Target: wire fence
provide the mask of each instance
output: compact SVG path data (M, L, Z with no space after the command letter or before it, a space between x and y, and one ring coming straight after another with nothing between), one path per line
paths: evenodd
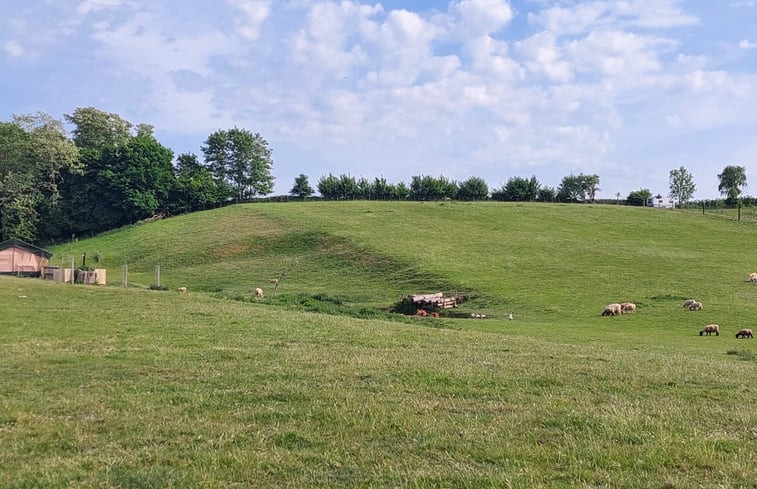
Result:
M729 206L722 200L708 200L690 203L685 205L683 209L692 212L697 212L709 217L738 222L757 222L757 204L750 199L747 203L737 206Z

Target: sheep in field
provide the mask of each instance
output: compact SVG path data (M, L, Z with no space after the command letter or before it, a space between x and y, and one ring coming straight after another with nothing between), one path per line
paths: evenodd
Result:
M693 303L689 305L689 310L697 310L701 311L702 309L702 303L697 301L694 301Z
M693 303L697 302L697 301L693 299L688 299L690 300L686 300L683 304L683 308L689 308Z
M258 287L259 288L255 288L254 292L256 297L264 297L264 293L262 289Z
M747 279L747 281L753 283L757 282L757 272L753 272L751 273L750 273Z
M707 336L710 336L713 332L717 336L719 336L719 326L716 324L712 324L710 325L706 325L701 331L700 329L699 335L702 336L706 333Z
M617 303L613 303L606 306L603 311L601 315L604 316L611 316L622 315L623 311L621 305Z
M636 304L629 302L623 302L625 303L621 303L621 309L623 313L630 312L634 312L636 309Z
M745 328L738 331L735 336L737 339L740 338L753 338L753 333L751 329L750 329Z
M187 288L185 287L180 287L176 290L180 293L185 293L187 292Z

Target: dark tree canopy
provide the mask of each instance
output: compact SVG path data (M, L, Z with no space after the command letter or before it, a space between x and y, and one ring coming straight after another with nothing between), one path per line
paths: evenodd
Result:
M314 193L314 189L310 186L309 181L307 175L301 173L295 178L293 186L289 194L301 198L309 197Z
M742 166L737 166L729 165L724 168L721 174L717 175L720 182L718 188L719 192L726 197L726 203L729 205L735 205L738 201L739 197L747 185L746 168Z
M443 176L437 178L430 176L421 175L419 176L413 176L410 185L410 198L413 200L424 201L428 201L448 199L453 199L457 191L457 185Z
M170 199L170 211L175 214L202 210L216 206L226 200L229 196L227 187L219 185L208 168L200 163L196 155L191 153L186 153L178 156L176 161L175 172L176 183Z
M496 200L515 202L524 201L531 201L536 200L540 188L540 184L534 175L529 179L518 177L510 177L503 187L495 192L492 197Z
M466 180L459 183L456 195L456 199L464 201L474 201L487 200L489 193L488 186L484 180L478 177L471 177Z
M626 199L627 203L630 205L639 206L646 206L649 199L651 198L652 194L649 189L644 188L635 191L631 191Z

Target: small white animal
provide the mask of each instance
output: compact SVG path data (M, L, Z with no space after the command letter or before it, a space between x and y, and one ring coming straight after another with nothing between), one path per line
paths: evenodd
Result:
M508 316L508 320L513 320L514 318L512 313L511 312Z
M255 288L255 296L258 297L264 297L264 294L262 289L260 288Z

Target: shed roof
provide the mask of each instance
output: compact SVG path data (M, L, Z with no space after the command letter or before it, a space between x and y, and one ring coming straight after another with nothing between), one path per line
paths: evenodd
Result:
M0 250L9 249L7 248L16 247L20 248L37 255L48 259L52 257L53 253L41 248L21 240L14 238L1 242L0 243Z

